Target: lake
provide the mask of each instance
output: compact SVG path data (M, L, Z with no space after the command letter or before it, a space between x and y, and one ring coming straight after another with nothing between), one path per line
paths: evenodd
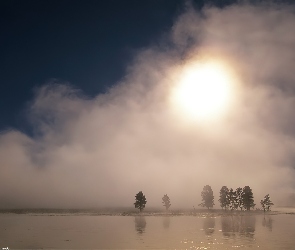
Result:
M261 214L249 215L205 216L131 216L77 215L69 214L61 215L55 214L51 215L33 214L0 214L0 249L6 247L10 249L121 249L232 249L240 248L245 249L295 249L295 214L281 214L265 215Z

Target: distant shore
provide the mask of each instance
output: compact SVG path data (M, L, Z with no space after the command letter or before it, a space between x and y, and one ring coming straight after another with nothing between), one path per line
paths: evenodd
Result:
M234 211L218 209L178 209L166 211L159 209L147 209L141 212L137 210L130 208L124 208L84 209L0 209L0 214L25 214L29 215L60 216L73 216L77 215L94 216L186 216L209 217L231 216L235 215L239 216L248 215L257 215L266 214L270 215L285 214L295 214L295 208L286 208L276 209L272 211L255 210L245 211L240 211L234 210Z

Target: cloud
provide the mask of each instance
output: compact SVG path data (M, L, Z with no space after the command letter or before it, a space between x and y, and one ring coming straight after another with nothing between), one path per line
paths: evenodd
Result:
M269 192L275 204L288 204L288 198L294 191L295 120L293 114L295 106L294 93L295 72L294 68L295 34L290 31L295 24L294 8L288 5L262 4L236 4L224 8L206 7L201 12L189 7L176 21L169 36L169 46L153 47L142 50L130 64L123 79L105 94L101 94L91 99L69 85L52 83L40 88L31 104L28 114L35 134L31 137L19 131L4 131L0 136L0 193L1 207L88 207L111 206L132 206L135 194L142 189L147 198L147 206L161 206L161 197L166 193L170 196L172 207L191 207L200 203L200 194L204 185L211 185L215 195L215 203L218 203L218 193L222 185L235 188L249 185L253 190L256 204ZM225 118L201 125L187 120L174 112L169 101L170 88L175 84L180 68L187 63L204 57L217 58L229 64L238 79L235 103Z

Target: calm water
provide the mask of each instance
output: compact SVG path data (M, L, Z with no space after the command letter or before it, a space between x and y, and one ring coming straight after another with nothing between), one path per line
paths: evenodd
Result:
M9 249L38 249L42 248L53 249L146 249L232 249L240 248L247 249L295 249L295 214L229 216L223 217L209 217L205 218L192 216L163 217L159 216L101 216L71 215L63 216L0 214L0 247L9 247Z

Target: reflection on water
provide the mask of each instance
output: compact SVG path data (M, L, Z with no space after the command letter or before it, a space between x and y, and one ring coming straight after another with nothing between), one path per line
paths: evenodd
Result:
M166 229L168 229L170 225L170 217L163 217L163 227Z
M118 216L98 216L72 215L64 216L30 215L0 214L0 249L7 246L11 249L114 249L193 249L227 250L242 249L246 250L255 249L275 250L282 249L294 249L295 243L294 233L295 229L295 214L278 214L274 215L259 213L245 213L232 214L227 213L221 216L210 214L208 219L201 216Z
M213 217L214 218L210 217L206 217L204 220L203 227L205 234L208 235L208 236L213 234L214 233L215 225L215 218Z
M241 236L252 238L254 237L256 218L255 220L255 216L226 216L221 218L221 225L222 231L224 236L229 237L235 237L238 232Z
M266 227L270 230L268 231L272 231L273 224L273 220L271 216L264 216L263 220L262 221L262 226L264 227Z
M145 232L146 224L146 220L144 216L136 216L135 219L135 228L138 233L141 234Z

